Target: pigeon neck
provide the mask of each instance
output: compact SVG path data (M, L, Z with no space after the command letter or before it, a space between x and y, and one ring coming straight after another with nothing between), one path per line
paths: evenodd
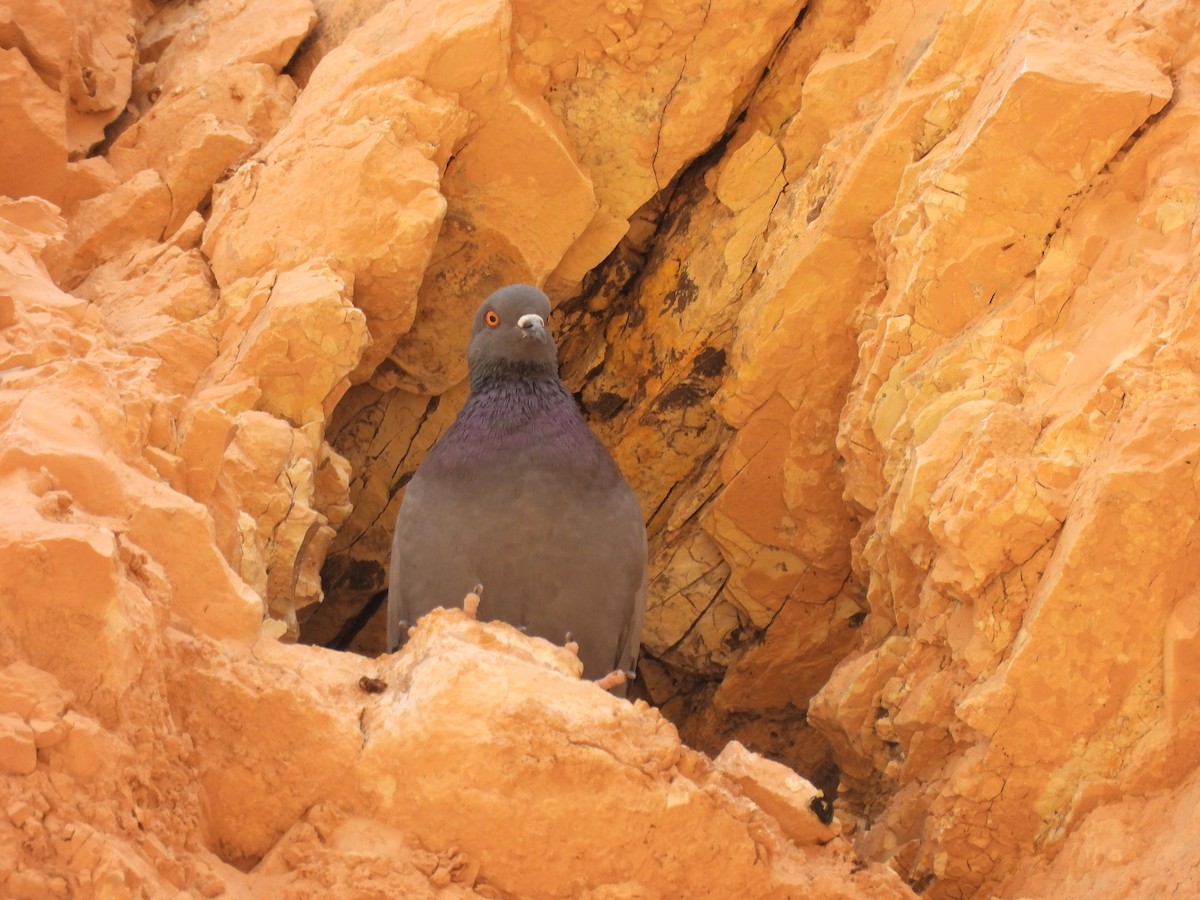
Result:
M545 363L520 361L494 360L471 367L469 375L470 390L473 395L498 387L526 385L531 386L539 382L557 379L556 367Z
M550 366L543 364L503 373L471 367L471 393L452 424L434 446L422 466L427 475L469 479L480 466L503 468L517 463L542 469L547 473L574 472L589 483L611 483L621 477L610 457L583 420L577 402Z

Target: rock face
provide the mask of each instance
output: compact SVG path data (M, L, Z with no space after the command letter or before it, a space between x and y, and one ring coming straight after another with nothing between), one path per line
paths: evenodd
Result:
M515 0L217 0L165 5L109 0L0 6L0 747L0 895L14 896L910 897L1114 897L1200 894L1195 858L1200 761L1200 614L1194 544L1200 452L1200 12L1190 0L976 3L845 0L578 4ZM408 477L462 402L469 315L486 292L513 280L542 285L554 300L564 376L643 501L653 561L641 701L631 705L581 681L569 652L453 612L434 612L402 653L382 658L383 626L367 601L385 584L390 529Z

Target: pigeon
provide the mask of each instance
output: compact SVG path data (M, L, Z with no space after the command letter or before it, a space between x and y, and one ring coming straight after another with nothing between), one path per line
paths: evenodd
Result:
M475 314L468 350L469 395L451 426L440 436L409 482L396 520L389 574L387 650L395 651L416 619L434 608L460 605L466 595L481 586L479 616L499 620L556 643L577 644L585 676L597 679L616 671L632 672L638 656L647 590L647 549L645 525L639 500L606 449L588 427L574 398L559 377L556 345L545 324L552 305L537 287L519 284L503 287L487 297Z

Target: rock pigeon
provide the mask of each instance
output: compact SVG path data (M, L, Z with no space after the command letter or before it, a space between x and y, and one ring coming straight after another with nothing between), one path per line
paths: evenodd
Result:
M388 607L388 650L397 648L416 619L436 607L458 606L476 585L482 585L480 617L500 620L558 644L576 641L586 677L599 678L615 670L633 670L638 654L647 588L646 530L639 501L606 449L586 425L574 398L559 378L556 346L546 326L551 304L545 293L530 285L511 285L493 292L476 311L468 349L469 395L454 422L436 442L408 484L396 521L390 568Z

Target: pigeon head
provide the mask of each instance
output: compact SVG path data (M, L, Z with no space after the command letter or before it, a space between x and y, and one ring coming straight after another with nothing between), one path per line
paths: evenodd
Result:
M476 312L468 352L468 362L472 390L492 382L555 376L557 372L557 356L555 344L546 326L551 307L548 297L534 286L518 284L502 288L489 295Z

